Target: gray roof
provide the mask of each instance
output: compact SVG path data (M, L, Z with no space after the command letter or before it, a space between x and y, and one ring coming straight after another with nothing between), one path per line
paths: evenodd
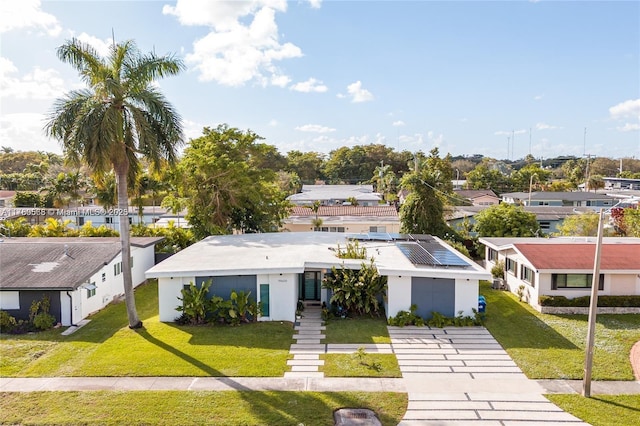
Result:
M522 192L502 193L502 198L529 199L529 195L532 200L540 201L541 200L559 200L576 201L599 200L608 200L613 198L604 193L586 192L582 191L560 192L543 191L541 192Z
M302 192L291 195L287 199L294 202L324 200L345 200L352 197L359 201L379 201L383 198L377 193L373 193L373 185L303 185Z
M21 290L25 289L60 290L75 290L106 264L112 261L121 252L121 244L119 238L102 238L98 237L84 238L29 238L25 237L4 239L0 243L0 290ZM146 247L163 239L152 237L131 237L131 245L135 247Z
M523 209L527 212L536 214L536 220L560 220L572 215L587 213L594 213L593 209L586 207L560 206L523 206ZM452 220L475 216L475 215L481 211L491 207L492 206L454 206L448 215L446 220Z

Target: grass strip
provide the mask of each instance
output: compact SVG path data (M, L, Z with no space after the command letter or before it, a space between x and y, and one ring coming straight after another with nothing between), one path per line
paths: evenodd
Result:
M208 392L172 391L133 391L125 392L103 391L74 392L0 393L0 422L4 424L20 424L24 425L41 424L72 425L83 424L118 425L122 424L133 425L237 425L334 425L333 412L339 408L368 408L375 411L383 425L397 425L403 417L407 407L407 395L402 393L346 392L263 392L239 391Z
M564 410L594 426L637 426L640 422L640 395L597 395L590 398L586 398L580 395L572 394L554 394L544 396Z

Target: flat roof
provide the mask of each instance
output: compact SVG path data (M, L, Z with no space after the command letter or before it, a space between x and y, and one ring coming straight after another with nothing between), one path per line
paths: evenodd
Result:
M359 245L367 250L367 259L339 259L336 254L338 245L344 250L348 241L359 234L312 232L282 232L274 233L211 236L179 252L148 270L145 275L150 278L181 276L203 276L250 275L280 273L301 273L310 268L328 269L343 266L357 270L363 262L368 263L368 258L373 258L380 274L387 275L393 274L415 276L472 278L479 279L490 279L490 274L470 259L466 258L438 239L435 240L453 255L466 260L469 265L467 268L415 265L406 257L394 240L373 240L359 241Z

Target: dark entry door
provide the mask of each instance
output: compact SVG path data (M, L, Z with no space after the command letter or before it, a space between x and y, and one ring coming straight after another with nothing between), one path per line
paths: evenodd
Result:
M301 285L300 297L304 300L313 300L317 301L320 300L320 288L321 284L320 275L320 271L308 271L303 274Z

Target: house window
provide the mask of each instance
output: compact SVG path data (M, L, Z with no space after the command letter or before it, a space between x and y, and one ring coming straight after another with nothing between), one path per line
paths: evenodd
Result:
M533 287L535 287L535 276L533 270L523 265L521 265L520 275L522 280L528 283Z
M131 255L130 260L130 268L132 269L134 265L133 255L132 257Z
M370 226L369 231L369 232L376 233L385 233L386 231L386 226Z
M329 232L339 232L343 233L345 232L345 228L343 227L329 227Z
M517 263L515 260L508 258L506 258L506 270L515 276L517 276Z
M108 224L113 224L113 217L105 217L105 223Z
M498 252L495 250L491 248L487 248L487 259L495 263L498 259Z
M591 288L593 278L593 274L552 274L552 290L561 289L584 289ZM604 290L604 275L600 273L598 289L600 290Z
M106 273L103 272L101 275L101 279L103 283L104 282L106 281Z
M83 226L85 223L85 218L83 217L78 217L78 226Z
M547 230L549 230L551 226L550 222L548 221L540 221L539 223L540 229Z
M122 273L122 262L119 262L114 264L114 276L116 276Z
M95 282L93 282L89 284L86 289L87 294L87 298L91 298L91 297L95 296L96 292L96 287Z

